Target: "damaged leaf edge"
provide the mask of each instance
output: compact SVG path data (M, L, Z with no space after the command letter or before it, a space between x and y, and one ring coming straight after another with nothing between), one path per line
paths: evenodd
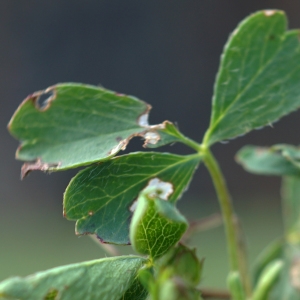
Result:
M145 102L139 99L136 100L142 102L146 105L146 110L138 117L137 122L138 126L145 129L144 131L135 133L122 140L108 152L107 156L97 159L68 165L64 167L62 161L54 162L43 162L42 157L38 157L32 161L25 161L21 169L21 179L23 179L32 171L41 171L46 172L57 171L61 171L82 166L86 166L90 164L107 160L113 157L122 150L125 150L131 139L135 137L140 137L144 139L143 147L146 148L148 144L157 144L161 138L161 137L158 131L165 129L167 124L174 124L169 121L165 121L160 124L154 125L148 125L148 119L152 106ZM52 102L57 98L57 88L60 84L52 85L46 89L35 92L27 96L19 106L13 115L8 125L8 129L13 136L17 139L20 139L11 132L11 125L15 117L19 112L25 103L31 102L38 111L43 112L49 109ZM51 92L52 94L45 101L43 106L38 105L39 98L43 95ZM26 145L26 141L22 141L17 149L16 154L16 159L22 160L19 156L20 149ZM82 85L85 86L89 86L93 88L95 87L91 85Z
M45 172L58 171L62 171L83 166L87 166L94 163L101 162L111 159L121 151L124 151L131 140L135 137L140 137L144 139L143 147L146 148L148 144L156 144L160 140L160 136L158 130L164 129L167 123L172 124L172 123L168 121L164 121L163 123L155 125L151 125L145 126L143 131L132 134L125 139L121 140L116 146L111 149L105 157L74 164L61 167L63 162L53 162L49 163L43 162L41 158L39 157L34 161L24 163L21 169L21 179L23 179L32 171L41 171ZM18 154L20 150L24 144L21 144L18 148L16 154L16 158L19 159Z

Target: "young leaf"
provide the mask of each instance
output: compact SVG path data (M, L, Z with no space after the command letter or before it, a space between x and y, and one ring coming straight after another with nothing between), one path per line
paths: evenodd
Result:
M246 300L244 288L242 282L240 274L236 271L231 271L228 276L227 281L227 285L230 291L232 298L232 300Z
M297 160L300 153L300 149L293 146L287 145L276 145L269 148L258 147L252 146L246 146L241 149L237 154L236 158L237 162L241 164L246 170L252 173L267 175L276 175L281 176L285 175L296 176L300 176L300 166Z
M248 132L255 128L268 125L300 107L300 53L299 30L286 31L287 21L283 11L269 10L256 13L245 19L236 29L230 37L223 52L221 62L214 89L213 106L210 126L204 138L204 143L211 145L219 141L230 139Z
M113 300L130 299L125 297L127 291L131 291L132 299L145 299L146 295L144 289L136 289L133 293L136 283L137 271L147 262L144 258L133 256L124 256L122 257L102 259L59 267L32 275L24 278L14 277L6 280L0 283L0 299L16 299L20 300L37 299L51 299L70 300L79 299L92 300L97 299L106 300Z
M172 267L159 270L154 281L150 279L149 289L149 293L152 297L149 299L162 300L201 300L200 291L198 290L192 285L185 281L180 277L174 275Z
M166 153L144 152L138 152L122 156L116 157L110 160L90 167L78 173L71 181L65 192L64 199L64 214L68 220L77 220L76 225L76 233L80 235L95 233L102 242L120 244L129 244L129 227L130 219L135 207L135 202L139 194L145 187L160 184L165 187L165 194L161 196L174 203L186 189L191 179L195 169L198 165L201 159L199 155L180 156Z
M203 266L203 260L199 261L196 254L196 249L190 249L184 245L180 243L180 244L173 248L165 255L158 262L160 267L163 268L168 267L173 269L173 275L180 277L192 285L197 286L200 282Z
M300 255L300 249L299 244L295 245L296 244L287 244L285 248L285 253L284 266L281 272L279 279L277 283L270 292L270 299L279 300L283 299L290 300L300 300L300 280L299 282L300 276L299 277L300 261L299 259Z
M271 290L275 285L275 284L278 280L281 270L282 272L283 266L283 261L281 260L275 260L271 262L270 262L263 271L255 288L253 295L253 300L264 300L268 299L269 294Z
M131 138L135 136L140 136L146 139L145 144L158 142L160 136L156 130L165 128L165 123L149 127L147 119L151 106L134 97L120 94L99 87L70 83L65 83L51 87L44 91L37 92L27 97L10 120L9 129L12 135L23 142L16 153L18 159L32 162L23 164L22 173L23 177L31 170L53 171L67 169L89 164L96 161L106 160L125 148ZM38 104L39 98L48 93L52 94L42 106Z
M263 272L267 266L268 265L274 261L282 259L284 254L284 246L285 246L283 238L280 238L273 241L262 251L256 259L254 264L252 274L253 272L253 284L256 285Z
M138 197L137 206L130 225L130 238L133 248L139 253L149 255L153 258L158 258L164 254L179 241L188 226L188 222L179 212L172 203L165 200L160 199L159 195L164 192L160 186L154 186L145 189Z

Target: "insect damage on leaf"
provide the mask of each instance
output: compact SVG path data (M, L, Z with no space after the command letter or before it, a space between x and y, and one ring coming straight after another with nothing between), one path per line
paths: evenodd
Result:
M56 85L32 94L25 99L13 116L9 124L9 130L14 137L21 141L15 157L25 162L22 172L22 178L32 170L51 171L64 170L103 161L116 155L119 151L124 150L132 138L139 137L145 139L144 148L149 144L157 144L161 139L160 130L164 130L171 123L167 121L156 125L149 125L148 118L151 106L145 102L131 96L121 94L102 88L88 85L69 83ZM50 96L39 105L39 101L45 96Z
M274 15L276 12L276 10L265 10L264 13L264 15L268 17Z
M161 180L158 178L154 178L150 180L148 184L141 192L151 187L156 188L154 191L152 191L151 197L158 197L163 200L168 200L169 197L173 192L174 191L173 184L169 182L165 182ZM132 212L134 212L136 208L137 204L137 200L135 200L131 205L129 209Z
M23 179L32 171L36 170L43 171L47 171L52 168L56 168L61 164L59 163L54 164L43 163L39 157L36 161L37 162L29 163L31 162L25 163L24 163L21 169L21 179Z

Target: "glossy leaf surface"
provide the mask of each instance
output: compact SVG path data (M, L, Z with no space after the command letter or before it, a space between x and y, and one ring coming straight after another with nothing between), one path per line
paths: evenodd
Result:
M211 145L218 141L227 140L244 134L256 128L270 124L300 107L300 53L299 30L286 31L287 23L284 11L268 10L255 13L244 20L231 35L222 55L221 62L214 89L213 106L210 126L204 140L207 145Z
M18 300L39 299L51 299L70 300L79 299L92 300L96 299L109 300L113 300L130 299L125 297L127 291L131 291L132 299L146 299L145 289L137 288L135 280L138 270L147 262L144 258L133 256L125 256L115 258L108 258L60 267L35 274L24 278L14 277L6 280L0 283L0 299Z
M22 142L16 155L19 160L35 162L23 165L23 175L32 170L61 170L89 164L96 161L104 160L113 156L126 146L130 139L135 136L142 136L150 130L155 132L154 126L149 127L147 120L150 106L134 97L116 93L103 88L81 84L65 83L51 87L44 91L37 92L27 97L17 110L9 124L10 133ZM42 105L38 104L39 98L46 95L53 94ZM164 127L161 123L159 127Z
M188 222L180 213L173 204L165 200L158 198L161 191L159 187L152 186L154 187L147 188L138 196L137 207L134 213L130 226L130 239L133 247L139 254L149 255L153 258L157 258L169 251L171 247L175 246L186 230L188 226Z
M300 166L298 161L300 153L299 148L293 146L287 145L276 145L269 148L258 147L252 146L246 146L241 149L237 154L236 158L237 162L241 164L247 171L258 174L269 175L275 175L282 176L286 175L295 176L300 176Z
M156 184L167 184L168 190L164 197L174 203L181 195L187 187L191 179L195 169L198 165L201 159L200 155L181 156L165 153L145 152L138 152L122 156L116 157L111 160L90 167L78 173L72 180L66 190L64 197L64 213L68 220L77 220L76 227L76 233L80 235L95 233L102 242L120 244L129 244L129 225L131 216L134 209L134 203L140 193L146 186Z

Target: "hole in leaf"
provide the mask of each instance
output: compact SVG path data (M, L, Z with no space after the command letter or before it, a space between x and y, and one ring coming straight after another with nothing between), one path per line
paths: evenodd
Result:
M54 98L54 94L52 90L51 91L43 92L39 95L37 99L35 104L37 108L41 110L45 110L49 107L50 103Z

